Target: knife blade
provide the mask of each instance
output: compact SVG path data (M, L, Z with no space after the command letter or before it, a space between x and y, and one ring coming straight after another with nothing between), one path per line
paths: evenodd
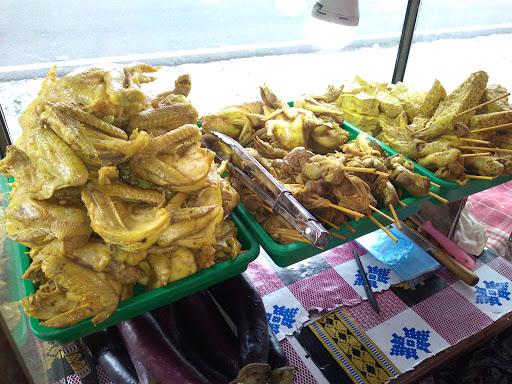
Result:
M330 240L330 234L317 219L296 200L294 196L277 180L242 146L235 140L228 136L219 132L212 131L208 134L203 135L203 143L205 147L215 152L217 157L222 160L228 160L227 166L233 176L238 178L241 182L258 195L272 210L280 215L311 244L319 248L324 248Z
M356 249L352 249L352 254L358 266L359 273L362 279L363 283L363 287L367 296L369 302L374 310L378 313L380 312L380 308L370 284L367 276L361 261L358 253Z
M405 223L401 231L406 235L414 242L426 251L440 263L443 265L455 275L467 284L473 286L477 284L479 280L478 276L464 265L460 263L440 248L435 245L422 235Z

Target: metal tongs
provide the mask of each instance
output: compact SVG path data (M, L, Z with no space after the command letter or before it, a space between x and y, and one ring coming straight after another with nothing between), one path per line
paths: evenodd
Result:
M324 248L330 240L330 234L314 216L309 213L293 196L290 191L286 190L279 181L274 178L248 151L235 140L228 136L219 132L214 131L203 135L203 145L214 152L219 160L227 162L227 166L233 176L254 192L266 204L271 207L273 211L280 215L311 244L319 248Z

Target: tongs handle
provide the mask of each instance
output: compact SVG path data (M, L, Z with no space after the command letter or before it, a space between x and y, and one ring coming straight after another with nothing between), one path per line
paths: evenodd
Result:
M330 234L300 203L289 191L284 191L279 194L272 207L274 211L284 217L288 223L292 223L295 229L309 242L313 245L319 248L325 248L330 240Z

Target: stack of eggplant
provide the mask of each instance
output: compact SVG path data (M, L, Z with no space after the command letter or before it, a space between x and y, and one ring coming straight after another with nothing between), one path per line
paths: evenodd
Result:
M268 326L265 310L261 298L250 281L243 275L239 275L206 290L189 296L181 300L87 337L85 341L94 359L115 383L172 384L238 383L243 384L291 384L294 376L294 368L290 366L279 343Z

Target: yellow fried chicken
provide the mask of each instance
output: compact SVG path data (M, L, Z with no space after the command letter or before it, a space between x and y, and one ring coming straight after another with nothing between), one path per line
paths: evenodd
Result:
M157 208L162 202L162 195L158 192L135 187L118 182L110 184L100 184L96 182L89 182L82 192L82 199L87 209L91 222L91 226L108 244L114 244L127 251L134 252L148 248L157 240L161 233L169 224L169 213L163 208Z
M213 245L215 242L215 230L217 225L222 221L223 215L221 189L217 186L210 186L200 191L197 196L193 196L186 201L186 205L182 207L185 203L182 197L178 203L175 203L171 200L172 207L166 207L171 213L171 223L162 233L158 241L158 245L166 247L172 244L194 249L198 249L205 245Z
M11 195L10 203L5 213L5 227L9 238L29 247L38 247L53 241L57 241L62 251L73 249L86 244L91 233L87 213L83 206L65 206L49 200L34 200L20 190L16 189Z
M74 262L70 259L62 255L51 255L42 262L42 271L49 280L55 283L44 288L39 295L39 290L34 294L23 299L22 304L26 312L31 316L44 320L41 324L45 326L60 328L74 324L91 316L93 324L101 323L117 308L121 291L121 287L118 281L108 274L101 272L95 272ZM49 292L53 292L52 300L46 301Z
M212 165L215 154L207 149L200 146L201 133L196 125L188 124L160 136L151 139L149 145L142 151L133 157L130 164L133 172L140 177L158 186L164 186L174 191L191 191L196 190L206 185L208 181L208 174Z

